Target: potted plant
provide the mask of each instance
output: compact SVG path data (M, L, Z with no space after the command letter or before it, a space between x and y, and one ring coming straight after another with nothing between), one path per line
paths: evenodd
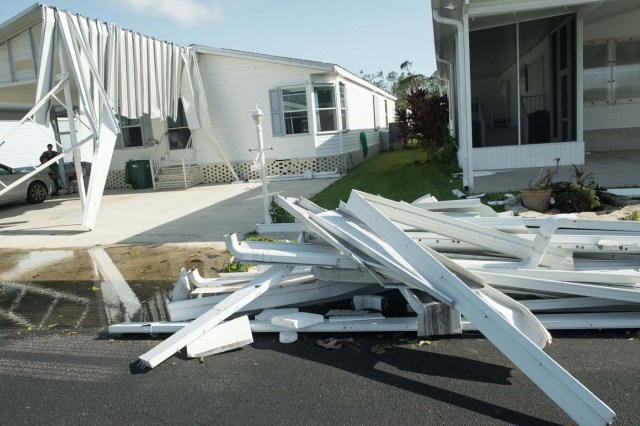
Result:
M529 181L527 189L521 190L522 203L525 208L539 212L546 212L549 208L549 203L552 191L552 182L559 169L560 162L560 158L553 158L556 164L554 168L549 168L545 171L541 168L537 179Z

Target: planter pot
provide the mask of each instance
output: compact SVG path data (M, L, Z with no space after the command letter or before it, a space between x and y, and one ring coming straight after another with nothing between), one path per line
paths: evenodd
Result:
M549 208L549 202L552 191L551 188L547 190L541 190L537 191L523 190L521 191L522 201L523 206L531 210L539 212L546 212Z

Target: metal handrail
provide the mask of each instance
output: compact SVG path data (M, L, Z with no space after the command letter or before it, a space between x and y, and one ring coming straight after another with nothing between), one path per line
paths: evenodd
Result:
M162 138L155 150L153 155L150 160L152 179L153 189L156 190L156 179L162 166L167 162L166 158L168 158L169 151L169 147L166 134Z
M196 164L196 153L193 147L193 134L191 134L185 148L189 153L189 157L182 157L181 161L182 163L184 184L185 190L188 186L187 181L187 176L190 169L192 167Z

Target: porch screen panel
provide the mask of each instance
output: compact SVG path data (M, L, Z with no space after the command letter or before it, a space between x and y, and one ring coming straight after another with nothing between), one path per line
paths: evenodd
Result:
M640 40L626 40L616 42L615 84L616 100L620 101L629 100L640 97Z
M518 23L519 63L519 87L520 141L521 145L543 143L568 139L570 130L575 122L573 106L575 79L575 51L572 33L572 15L563 15ZM553 125L555 120L564 128L563 137L554 138Z
M472 136L474 148L514 145L518 145L518 127L517 66L518 62L517 51L517 29L516 24L474 31L470 35L470 59L472 106Z

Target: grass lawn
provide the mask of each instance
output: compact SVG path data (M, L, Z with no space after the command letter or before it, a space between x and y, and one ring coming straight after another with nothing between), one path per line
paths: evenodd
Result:
M398 201L405 201L410 202L428 193L434 196L439 200L447 200L455 198L451 192L454 188L462 189L462 178L451 178L451 170L434 164L422 163L426 158L426 153L416 147L404 150L382 153L357 165L343 177L312 198L313 202L327 209L335 209L338 205L340 200L346 201L352 189L356 189Z

